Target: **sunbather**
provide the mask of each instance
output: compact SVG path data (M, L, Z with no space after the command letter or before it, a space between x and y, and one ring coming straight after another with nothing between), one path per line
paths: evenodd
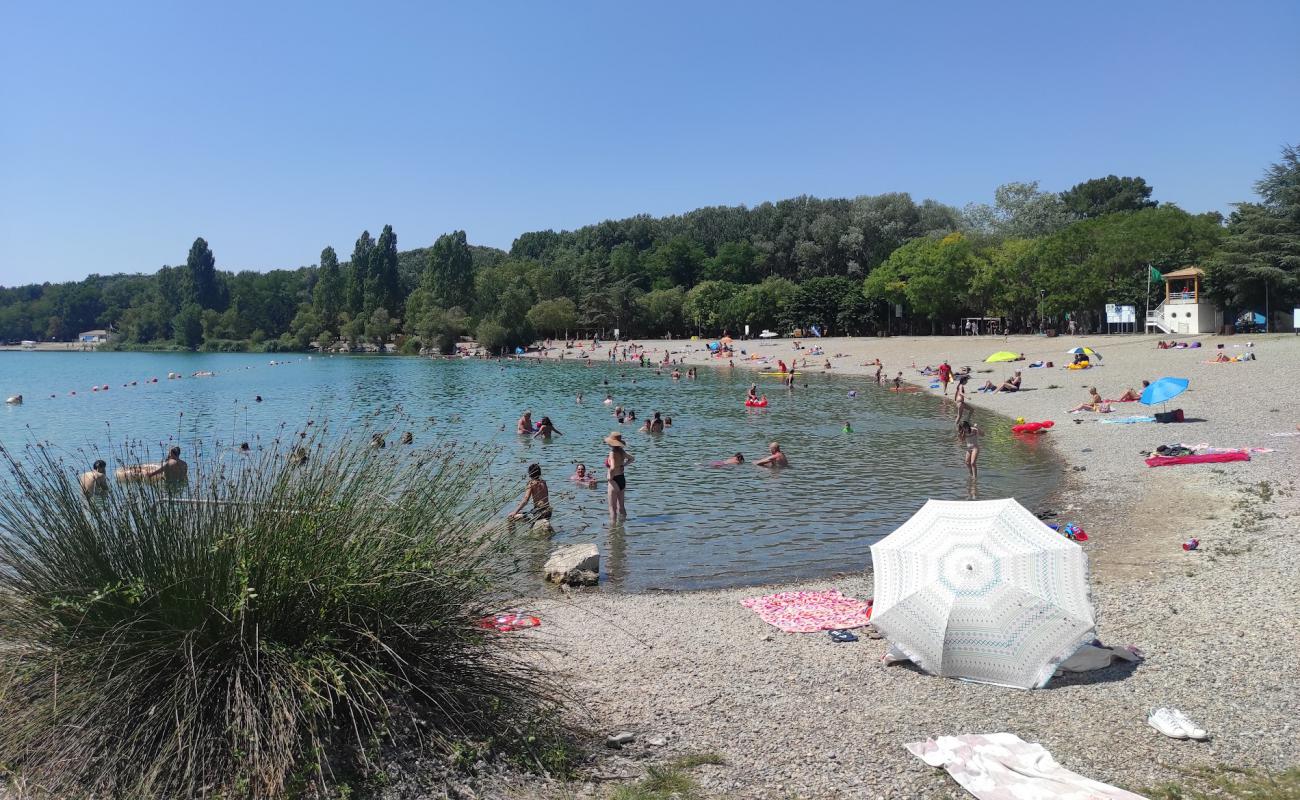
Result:
M1129 388L1116 400L1119 402L1130 402L1139 400L1142 392ZM1149 381L1143 379L1142 383L1143 391L1149 385Z
M1090 396L1090 400L1079 405L1069 410L1069 414L1084 411L1090 411L1098 413L1104 413L1110 411L1110 407L1108 403L1103 400L1095 387L1089 388Z

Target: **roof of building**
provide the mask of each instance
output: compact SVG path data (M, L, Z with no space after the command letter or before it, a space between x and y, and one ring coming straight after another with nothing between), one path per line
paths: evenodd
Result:
M1203 270L1197 267L1188 267L1164 274L1163 277L1166 280L1173 278L1189 278L1202 276L1205 274Z
M98 329L83 332L78 335L81 336L108 336L108 330Z

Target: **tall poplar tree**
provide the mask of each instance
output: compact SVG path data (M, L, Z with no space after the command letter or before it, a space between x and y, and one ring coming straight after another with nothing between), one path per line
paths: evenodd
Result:
M366 285L366 313L371 313L378 308L382 308L400 316L399 311L404 299L402 295L398 267L397 239L391 225L385 225L370 259L371 266Z
M313 305L318 316L327 329L337 331L337 320L344 303L345 287L336 252L332 247L327 247L320 253L320 258L317 283L313 291Z
M215 258L206 241L200 237L194 241L187 258L187 265L190 294L189 298L202 309L222 310L222 287L215 268Z
M356 241L347 278L346 302L348 310L355 320L364 314L366 297L365 292L370 273L371 256L375 248L375 243L368 231L363 231L360 238Z
M424 288L428 291L436 306L444 308L460 307L468 308L473 297L473 255L468 245L465 231L461 230L440 236L430 249L424 279Z

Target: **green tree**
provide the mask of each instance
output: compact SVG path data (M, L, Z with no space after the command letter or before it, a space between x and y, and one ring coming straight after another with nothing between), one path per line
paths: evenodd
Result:
M717 280L738 283L752 283L758 279L762 261L762 254L749 242L727 242L720 246L715 256L705 261L700 276L706 280Z
M741 289L740 285L722 281L705 281L696 285L686 293L683 305L683 315L690 324L699 331L708 331L712 332L721 330L721 311L724 304Z
M315 312L324 325L336 325L339 313L343 309L345 287L336 252L328 246L321 251L316 284L313 291L313 301Z
M375 244L367 229L356 241L347 276L346 293L346 303L348 311L354 319L364 314L366 299L366 287L371 282L370 274L372 255L375 248Z
M385 352L385 346L393 330L397 327L398 321L392 318L386 309L380 307L373 310L367 319L364 328L364 335L379 348L381 353Z
M646 258L646 265L654 288L670 288L674 286L688 287L694 285L701 266L707 256L700 245L684 236L678 235L657 247Z
M398 265L397 239L391 225L385 225L374 249L370 256L370 267L366 285L366 308L370 314L377 308L391 309L400 314L403 301Z
M435 305L445 308L455 306L468 307L472 304L474 286L473 259L464 230L441 235L429 251L428 260L423 280L423 286L429 293Z
M489 353L499 353L506 349L509 343L509 333L504 326L491 318L480 322L475 331L475 337L478 345Z
M993 205L973 204L966 208L965 217L968 225L980 231L1001 236L1031 238L1048 235L1062 229L1071 222L1070 215L1060 195L1039 190L1037 182L1014 182L1002 185L995 190Z
M577 325L577 315L576 304L569 297L550 300L543 300L536 303L527 313L527 320L534 330L541 334L556 336L573 331Z
M213 309L220 310L224 309L221 282L215 267L215 258L206 241L200 237L194 241L187 258L187 269L190 288L190 300L195 303L202 309Z
M177 314L172 321L175 342L180 346L191 349L197 348L203 342L203 329L202 310L197 303L187 303Z
M638 327L642 333L652 336L661 336L680 331L682 327L682 311L686 292L680 287L650 291L637 299L637 312Z
M295 316L289 331L291 335L295 349L302 351L310 349L311 342L318 339L325 327L321 319L312 306L304 304Z
M817 325L824 335L828 335L836 328L841 308L849 295L861 295L861 284L844 276L824 276L810 279L801 283L787 304L784 315L786 323L791 328L809 329Z
M1152 188L1140 177L1120 177L1109 175L1103 178L1098 178L1082 182L1061 194L1061 200L1066 210L1078 218L1092 218L1114 213L1133 211L1156 206L1157 202L1150 199Z
M1281 161L1270 166L1262 179L1254 185L1262 202L1238 204L1230 218L1221 250L1208 260L1208 287L1212 296L1232 307L1263 311L1300 304L1300 146L1284 146Z

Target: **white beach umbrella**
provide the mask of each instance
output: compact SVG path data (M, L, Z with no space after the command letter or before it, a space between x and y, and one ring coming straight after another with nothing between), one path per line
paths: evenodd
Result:
M930 501L894 532L871 547L875 582L873 625L922 669L936 675L1022 688L1044 687L1060 662L1093 638L1095 619L1088 592L1086 556L1081 547L1053 531L1013 499L983 501Z

